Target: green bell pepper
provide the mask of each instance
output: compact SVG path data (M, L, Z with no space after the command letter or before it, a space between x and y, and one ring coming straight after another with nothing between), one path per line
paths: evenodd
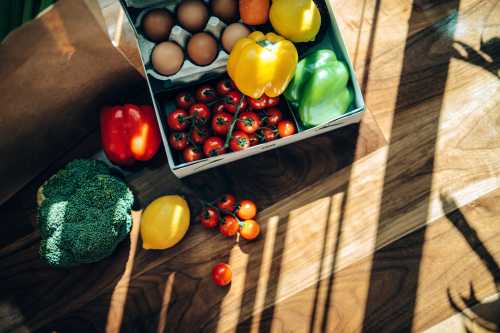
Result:
M285 92L284 96L298 113L300 119L303 126L307 128L314 127L325 123L346 113L353 100L353 93L350 87L348 87L349 75L349 71L347 67L343 62L338 60L334 52L330 50L317 50L303 59L297 65L294 77Z

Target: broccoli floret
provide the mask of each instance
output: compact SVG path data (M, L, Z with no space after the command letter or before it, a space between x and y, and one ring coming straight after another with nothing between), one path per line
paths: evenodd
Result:
M50 178L39 190L38 196L42 197L38 215L39 228L42 240L40 250L41 257L52 266L63 267L69 267L84 263L96 262L112 254L118 244L126 238L131 229L132 221L130 213L134 198L131 192L124 182L110 175L110 170L103 162L92 160L75 160Z

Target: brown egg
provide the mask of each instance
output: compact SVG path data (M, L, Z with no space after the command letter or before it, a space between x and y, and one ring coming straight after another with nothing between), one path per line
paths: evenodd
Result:
M223 32L221 40L224 50L230 53L232 49L238 40L245 37L249 35L250 31L246 26L240 23L233 23L225 28L224 32Z
M202 66L207 65L213 62L216 57L218 52L216 39L211 35L205 32L201 32L193 35L190 39L187 45L187 52L191 60L196 64Z
M177 16L178 20L182 27L186 29L191 32L195 32L203 30L207 23L209 16L208 9L204 3L200 0L185 0L177 7Z
M238 0L211 0L211 7L213 14L221 19L226 23L230 23L234 22L238 20L239 16Z
M154 42L159 42L163 41L168 40L171 30L174 24L174 19L172 15L167 10L163 9L155 9L148 12L144 17L142 21L142 29L146 37L150 40Z
M157 72L166 76L172 75L178 72L182 66L184 59L184 55L182 50L179 45L173 42L162 42L155 46L152 52L151 58L152 64L154 68Z

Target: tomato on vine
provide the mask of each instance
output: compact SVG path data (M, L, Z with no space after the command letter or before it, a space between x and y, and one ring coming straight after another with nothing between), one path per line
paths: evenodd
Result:
M250 139L247 134L241 131L234 131L231 138L229 143L231 150L235 152L238 151L244 150L250 147Z
M263 121L264 125L269 126L276 126L282 119L282 113L279 109L275 107L271 107L264 112L264 116Z
M204 84L196 89L195 94L196 99L200 102L205 103L210 102L216 99L217 95L215 90L212 86L208 84Z
M187 109L195 103L195 99L194 98L190 93L186 92L181 92L176 95L176 102L178 107L183 109Z
M224 235L228 237L232 237L232 236L236 235L239 229L239 224L236 218L230 215L225 215L227 216L224 216L223 220L219 226L219 231Z
M230 126L233 120L233 116L230 114L225 112L222 112L215 114L213 118L212 119L212 128L213 132L219 135L225 135L229 132Z
M210 157L220 155L225 153L224 142L221 138L217 137L210 137L204 142L203 147L203 151L205 155L205 156Z
M279 105L279 101L280 101L279 97L268 97L267 100L267 105L268 109L270 107L274 107L278 105Z
M196 103L189 108L189 114L199 126L207 123L210 117L210 111L207 105L206 105L202 103Z
M187 147L188 143L188 138L186 133L184 132L174 132L170 134L169 139L170 146L175 150L179 151L183 150Z
M260 126L261 121L260 120L259 116L255 113L251 111L247 111L240 114L237 124L238 129L248 134L251 134L256 132Z
M248 240L252 240L256 238L257 238L260 233L260 225L254 220L249 219L251 220L246 220L242 222L241 221L240 232L240 236Z
M201 151L198 147L194 146L189 146L183 150L183 157L186 162L190 162L198 160L202 158L203 156L202 152Z
M253 134L248 134L249 139L250 143L250 146L254 146L259 144L260 143L258 137L256 133L251 133Z
M212 110L212 112L214 115L221 112L225 112L224 102L222 101L218 101L213 105Z
M262 95L262 97L257 99L251 98L249 97L248 99L250 108L259 110L264 109L268 106L268 98L266 95Z
M246 108L247 104L247 98L239 92L237 91L231 91L225 95L224 100L224 106L226 111L231 113L235 113L237 109L237 108L239 104L240 110L244 110Z
M188 114L182 109L178 108L168 114L167 119L167 123L170 129L174 130L175 131L181 131L186 129L189 123L189 121Z
M217 212L214 208L210 207L207 207L202 210L198 216L198 219L202 225L210 229L214 228L218 225L219 216Z
M236 199L234 195L230 194L225 194L218 200L217 201L217 207L223 211L232 212L236 209Z
M283 120L278 123L278 130L279 134L281 137L285 137L290 136L296 133L296 129L294 124L292 121L288 120Z
M191 136L191 140L196 144L202 144L208 138L210 134L208 129L206 127L202 126L200 127L195 127L192 129Z
M235 87L231 79L230 78L226 78L219 81L216 86L217 93L222 96L227 94L235 89Z
M257 208L254 202L250 200L246 199L245 200L241 200L237 210L236 213L239 218L243 220L247 220L252 219L256 216Z
M267 128L262 128L259 134L264 142L269 142L274 140L278 138L278 135L276 130L275 129Z

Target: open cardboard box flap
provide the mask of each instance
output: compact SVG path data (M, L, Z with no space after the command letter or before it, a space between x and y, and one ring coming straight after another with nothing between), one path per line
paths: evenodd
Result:
M134 45L127 44L124 49L116 49L120 38L118 31L113 44L108 34L108 29L100 6L107 1L87 0L61 0L34 20L13 31L0 45L0 104L2 108L0 115L0 204L4 202L52 163L97 129L99 124L99 108L105 103L126 102L119 97L126 91L133 94L132 88L145 86L140 71L140 61Z

